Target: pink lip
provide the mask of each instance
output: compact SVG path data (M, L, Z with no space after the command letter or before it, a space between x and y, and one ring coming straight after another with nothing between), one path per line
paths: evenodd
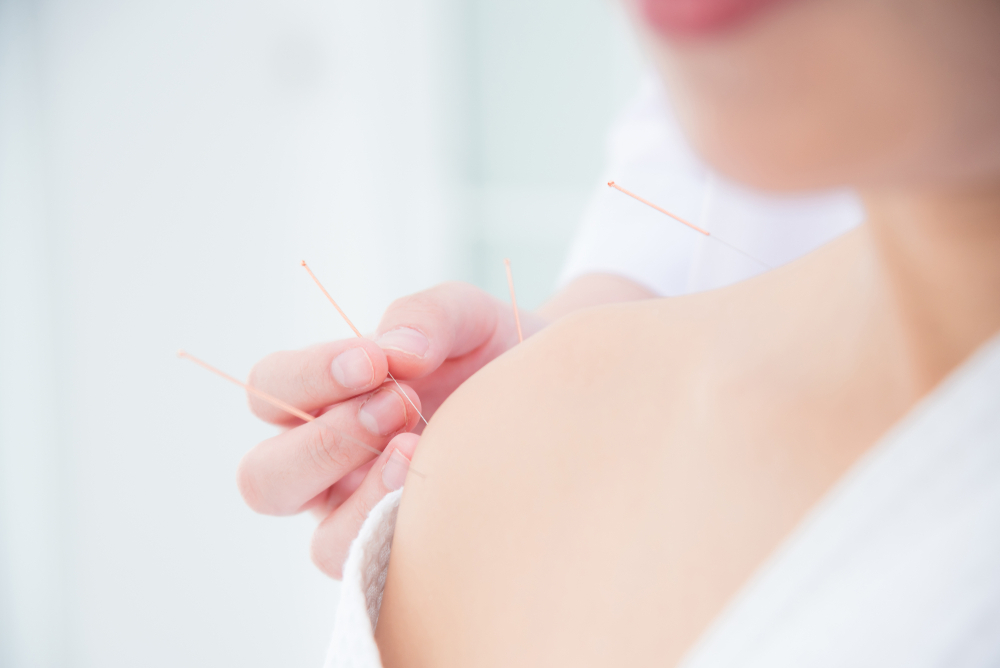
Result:
M761 10L783 0L637 0L642 15L652 27L669 36L697 36L716 32L735 25L750 18Z

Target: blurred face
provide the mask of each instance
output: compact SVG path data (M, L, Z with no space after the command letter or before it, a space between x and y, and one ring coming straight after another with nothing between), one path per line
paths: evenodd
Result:
M864 187L952 187L1000 179L1000 0L631 0L687 135L704 157L719 170L743 182L767 189L803 189L845 185Z

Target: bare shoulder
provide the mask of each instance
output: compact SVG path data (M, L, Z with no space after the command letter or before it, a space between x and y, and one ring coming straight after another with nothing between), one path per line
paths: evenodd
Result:
M875 383L866 392L848 386L838 357L849 355L856 335L835 304L854 299L850 281L829 279L851 261L850 239L799 267L792 266L730 288L699 295L596 308L565 319L491 363L456 392L436 414L422 441L413 465L427 475L408 482L400 508L377 637L386 666L673 665L806 510L888 423L852 417L854 408L876 406L885 394ZM808 308L821 299L828 317Z
M564 641L578 635L588 583L615 560L617 574L641 588L641 565L622 562L615 555L632 526L619 520L645 501L656 480L651 460L661 445L649 432L670 417L668 407L695 368L713 319L711 306L677 300L659 301L597 308L563 320L490 364L449 398L426 431L413 465L427 475L408 483L400 509L378 635L385 665L524 665L526 647L539 665L616 658L580 642L571 652ZM675 310L683 327L663 326ZM637 591L622 580L623 593Z

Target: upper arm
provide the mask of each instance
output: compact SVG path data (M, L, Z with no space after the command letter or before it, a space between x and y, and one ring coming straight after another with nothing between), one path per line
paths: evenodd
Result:
M639 347L649 344L622 315L631 307L615 307L614 313L583 314L561 322L492 363L449 398L426 431L413 464L427 475L407 483L401 505L376 636L386 667L415 666L605 665L659 641L649 625L657 615L621 616L625 605L640 610L660 605L644 581L659 553L655 550L634 549L634 537L648 538L649 533L637 531L635 508L643 506L656 474L650 454L658 445L640 432L660 419L659 401L640 380L649 376L647 362L632 346L620 345L623 334ZM608 644L608 638L622 638L628 650ZM594 577L609 568L615 576L609 580ZM631 412L638 419L633 423L620 417Z
M406 486L397 521L388 576L376 635L385 666L461 666L518 663L502 652L515 647L528 629L511 628L509 613L533 596L531 578L523 577L527 569L536 568L559 504L546 503L559 485L557 440L571 437L572 428L560 436L555 425L571 422L573 407L544 396L538 383L522 385L518 355L509 355L486 368L447 401L424 434L414 463L427 477L413 480ZM536 346L534 336L523 347Z

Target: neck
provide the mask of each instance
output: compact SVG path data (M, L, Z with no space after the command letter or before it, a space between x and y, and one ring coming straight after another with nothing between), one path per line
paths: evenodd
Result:
M906 354L920 383L929 387L934 385L1000 329L1000 185L977 190L917 195L887 192L868 194L865 199L878 262L886 279L891 310L899 325Z

